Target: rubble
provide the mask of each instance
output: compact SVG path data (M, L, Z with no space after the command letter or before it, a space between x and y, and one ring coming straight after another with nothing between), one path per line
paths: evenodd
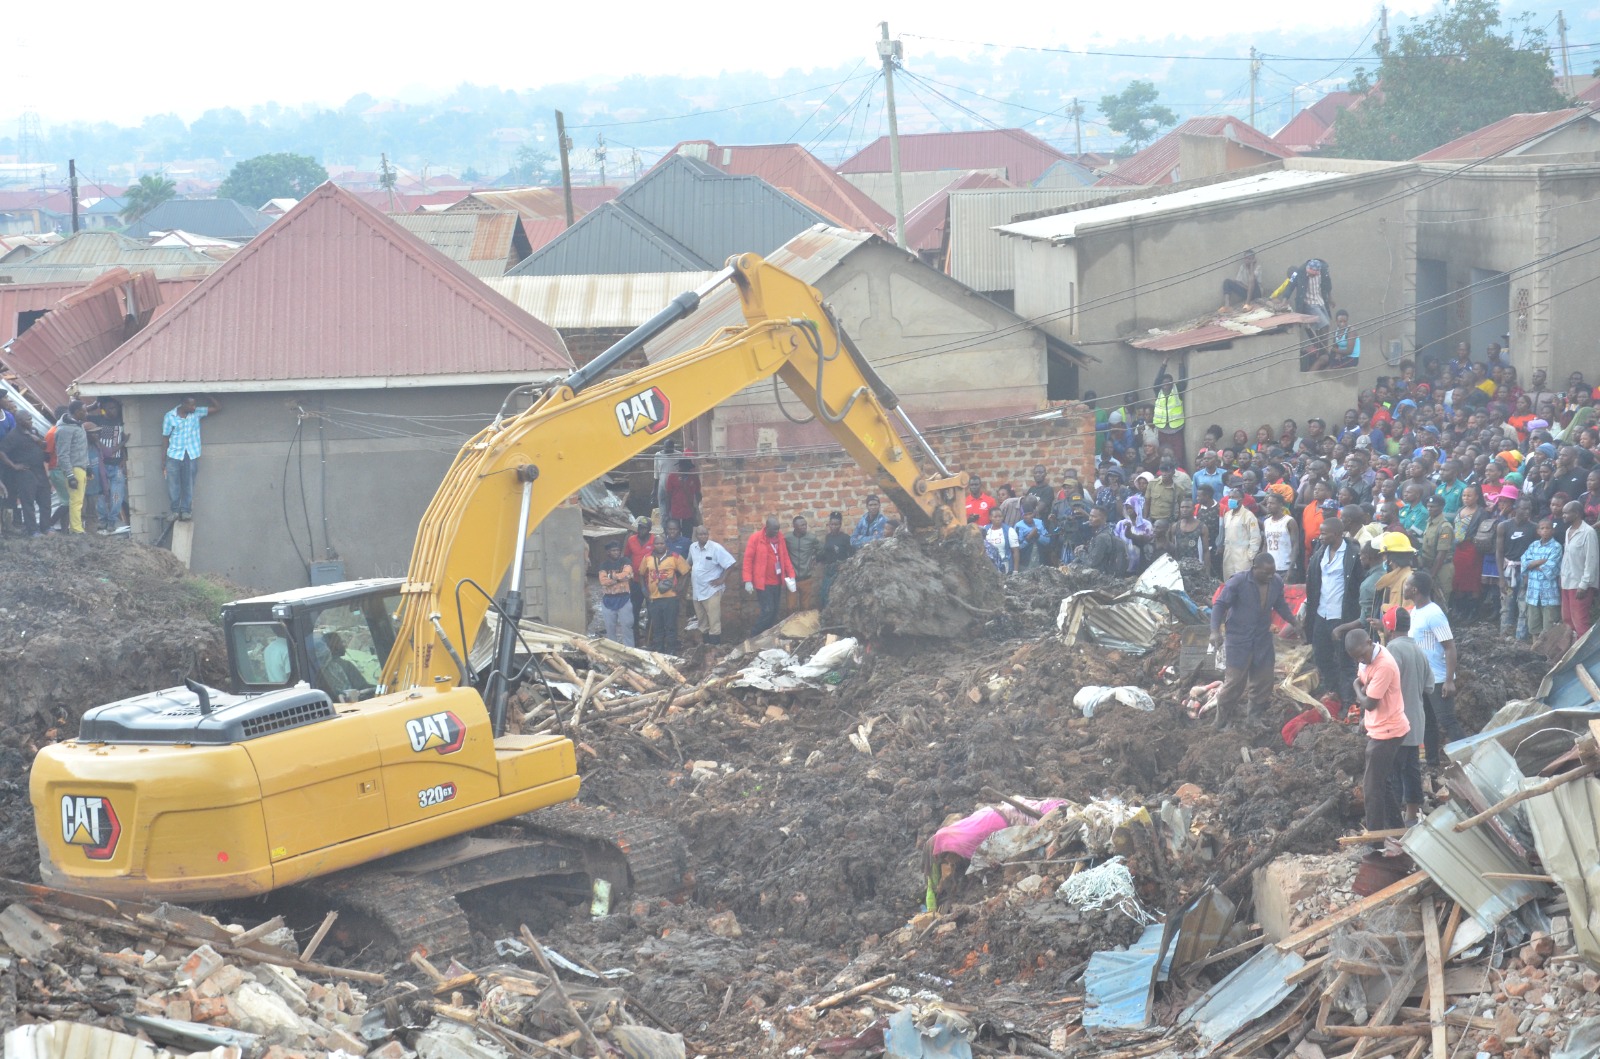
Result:
M562 730L578 745L583 801L675 823L692 851L698 885L678 904L616 896L605 915L527 891L506 892L474 912L473 959L437 969L425 960L386 965L333 935L311 947L318 909L286 937L264 922L245 932L181 909L85 909L13 887L0 911L0 1007L17 997L5 1024L79 1023L145 1039L177 1056L229 1047L266 1056L591 1056L597 1049L637 1056L1028 1055L1282 1054L1409 1053L1420 1043L1531 1059L1562 1047L1573 1017L1600 1013L1600 975L1574 941L1590 908L1579 858L1539 860L1539 831L1564 830L1600 782L1588 776L1511 807L1469 833L1516 851L1512 872L1541 894L1485 927L1444 882L1419 869L1365 897L1356 891L1365 848L1337 844L1359 826L1363 736L1342 722L1304 726L1290 744L1276 731L1218 733L1184 708L1205 673L1179 675L1185 626L1169 606L1142 655L1064 641L1055 624L1065 597L1092 588L1117 601L1130 585L1047 569L1010 578L983 615L937 616L966 630L931 647L868 608L839 604L867 624L792 622L745 646L672 659L524 623L555 694L523 688L514 720L526 730ZM1526 716L1445 776L1437 836L1531 781L1588 729L1578 712ZM930 900L927 843L947 820L1015 802L1039 808L1061 801L1038 817L1006 819ZM1305 653L1284 641L1272 715L1280 724L1309 710ZM1504 699L1531 700L1544 669L1501 647L1488 666ZM1101 708L1088 718L1072 703L1085 686L1139 689L1152 709ZM18 786L0 790L0 825L32 854L31 809ZM738 683L764 651L781 651L793 688ZM12 719L14 747L57 737L58 717L29 712ZM1415 979L1390 1006L1380 985ZM1181 571L1190 602L1209 597Z

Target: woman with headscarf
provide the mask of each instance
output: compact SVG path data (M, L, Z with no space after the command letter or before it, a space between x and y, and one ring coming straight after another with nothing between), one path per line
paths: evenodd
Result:
M1459 624L1465 624L1474 617L1483 587L1482 553L1479 549L1478 536L1486 522L1490 522L1492 517L1483 505L1481 491L1477 485L1467 485L1462 493L1461 504L1453 521L1455 544L1451 615ZM1491 523L1489 540L1492 544L1493 523Z
M1136 572L1145 565L1155 533L1153 525L1144 517L1145 498L1136 494L1125 499L1123 506L1124 518L1117 523L1114 532L1127 545L1129 552L1129 573Z

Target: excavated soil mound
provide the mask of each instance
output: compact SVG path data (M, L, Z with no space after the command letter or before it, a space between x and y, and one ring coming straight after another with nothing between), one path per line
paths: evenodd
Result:
M220 604L243 593L222 583L190 574L169 552L122 539L6 539L0 591L0 763L0 875L36 879L37 861L25 769L40 745L76 735L78 719L89 707L179 683L186 676L219 685L227 680L225 645L218 619Z
M1458 681L1456 703L1458 718L1469 733L1478 731L1506 702L1532 696L1550 666L1549 661L1532 649L1531 645L1503 637L1489 627L1468 627L1457 634Z
M825 626L846 628L874 643L907 648L929 641L959 640L970 635L1001 611L1006 601L1001 577L974 536L963 533L928 543L905 533L864 548L843 565L832 584L829 605L823 619Z

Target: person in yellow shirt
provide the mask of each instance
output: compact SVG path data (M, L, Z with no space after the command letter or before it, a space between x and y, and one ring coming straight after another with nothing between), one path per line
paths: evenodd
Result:
M679 616L682 591L689 577L690 569L686 561L675 553L668 551L664 535L657 535L654 539L652 554L641 561L639 574L645 589L649 619L648 624L649 647L653 650L675 653L679 650Z

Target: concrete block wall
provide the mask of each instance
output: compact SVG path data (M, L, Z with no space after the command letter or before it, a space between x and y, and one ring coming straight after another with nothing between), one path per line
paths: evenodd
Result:
M713 536L741 561L747 537L761 527L768 515L778 515L786 534L795 515L806 516L814 533L825 533L828 512L840 510L848 533L864 510L864 496L879 491L872 476L841 451L813 450L756 457L727 457L707 460L702 469L702 517ZM1031 468L1043 463L1053 485L1070 466L1086 481L1093 482L1093 413L1079 402L1058 404L1059 415L1044 419L1015 419L928 432L930 443L952 470L979 474L989 488L1006 481L1021 490L1031 483ZM725 639L745 633L756 614L755 602L742 592L742 580L731 576L723 610ZM895 514L893 506L885 501L885 514Z

